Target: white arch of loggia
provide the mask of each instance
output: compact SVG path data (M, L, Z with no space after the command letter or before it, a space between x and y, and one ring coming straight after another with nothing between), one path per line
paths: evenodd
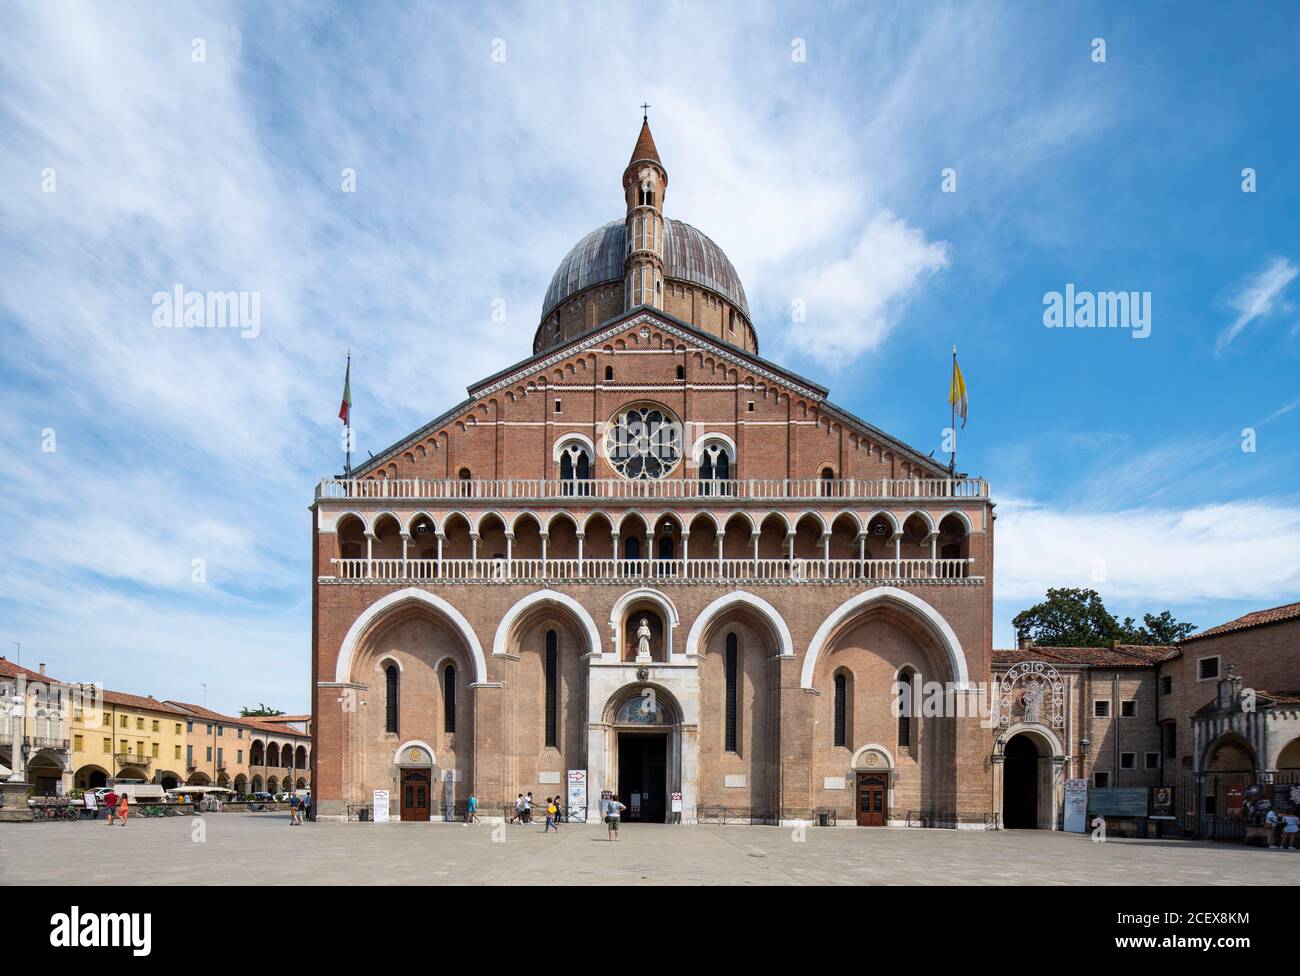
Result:
M540 604L548 604L564 608L572 613L582 627L589 645L589 653L601 654L601 645L598 627L585 607L568 595L554 591L545 590L532 593L514 603L502 618L495 635L492 652L494 656L510 654L509 645L510 635L517 621L532 608Z
M789 628L781 615L770 603L751 593L744 591L735 591L721 596L710 603L696 618L689 632L685 647L686 657L699 656L704 637L712 623L729 609L738 606L747 607L759 615L772 629L777 639L779 656L792 658L795 652Z

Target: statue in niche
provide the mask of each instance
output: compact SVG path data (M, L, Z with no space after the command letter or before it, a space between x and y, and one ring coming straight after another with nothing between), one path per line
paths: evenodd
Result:
M636 632L637 642L637 648L636 661L648 661L652 660L650 648L651 630L646 618L642 617L639 621L639 625Z

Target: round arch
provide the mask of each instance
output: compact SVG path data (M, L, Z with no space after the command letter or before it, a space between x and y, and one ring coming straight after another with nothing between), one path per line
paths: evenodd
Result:
M394 750L392 761L393 766L437 766L436 753L424 740L411 739L405 741ZM411 763L403 758L413 748L422 750L428 755L428 762Z
M571 597L563 593L549 590L543 590L529 594L513 604L502 618L495 634L492 653L496 656L509 654L508 644L511 633L517 621L533 607L544 604L561 607L572 613L579 623L589 642L589 653L601 654L601 644L597 625L587 609Z
M1260 769L1258 755L1254 745L1239 732L1230 729L1223 732L1208 743L1198 757L1197 771L1204 773L1217 772L1209 769L1209 765L1221 749L1228 747L1242 753L1250 762L1251 770L1239 770L1243 772L1251 772Z
M873 767L865 762L865 758L868 754L873 752L881 754L887 763L886 769L891 772L897 767L891 751L882 745L875 743L867 743L854 751L849 767L854 770L875 771L881 771L879 767Z
M679 624L679 616L674 603L663 592L647 587L643 587L625 592L615 603L611 611L609 622L613 637L612 653L616 655L620 652L622 622L626 609L635 601L644 600L657 606L665 615L664 640L664 647L667 660L671 661L674 657L673 644L673 634Z
M723 444L729 456L729 461L734 464L737 458L737 451L734 439L730 436L719 431L708 431L697 436L692 444L691 459L693 464L698 467L702 459L705 447L712 441Z
M732 607L741 606L751 609L769 624L777 638L780 657L793 657L795 652L790 631L784 619L770 603L751 593L744 591L734 591L717 598L702 610L693 623L686 640L685 653L687 657L698 656L706 633L714 621Z
M814 689L813 680L818 657L842 624L860 612L877 604L891 604L909 611L927 627L940 643L949 661L957 690L968 690L970 680L966 659L959 640L946 620L930 605L915 595L895 587L884 586L872 589L846 600L826 618L813 636L804 659L801 681L801 688Z
M376 600L360 614L348 631L342 643L336 668L336 682L343 684L349 683L353 659L361 641L376 621L389 612L410 604L426 607L437 612L458 632L469 651L474 664L476 682L487 682L486 660L478 638L468 621L455 607L439 596L413 587L408 587Z

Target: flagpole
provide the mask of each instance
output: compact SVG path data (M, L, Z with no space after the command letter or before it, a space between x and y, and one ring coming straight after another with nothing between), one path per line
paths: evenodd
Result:
M953 370L950 386L951 423L952 449L950 453L949 478L953 478L955 471L956 435L955 416L955 385L957 364L957 348L955 343L952 348Z
M344 442L345 444L345 478L351 479L350 451L352 438L351 433L351 424L350 420L351 408L349 403L348 416L346 426ZM346 384L350 395L350 348L347 353Z

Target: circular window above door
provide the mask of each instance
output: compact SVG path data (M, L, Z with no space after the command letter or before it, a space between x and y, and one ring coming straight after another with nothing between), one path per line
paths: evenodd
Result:
M682 457L682 431L680 422L665 408L647 405L627 408L619 413L607 424L604 443L606 456L610 464L619 475L630 480L657 480L666 476L676 468Z

